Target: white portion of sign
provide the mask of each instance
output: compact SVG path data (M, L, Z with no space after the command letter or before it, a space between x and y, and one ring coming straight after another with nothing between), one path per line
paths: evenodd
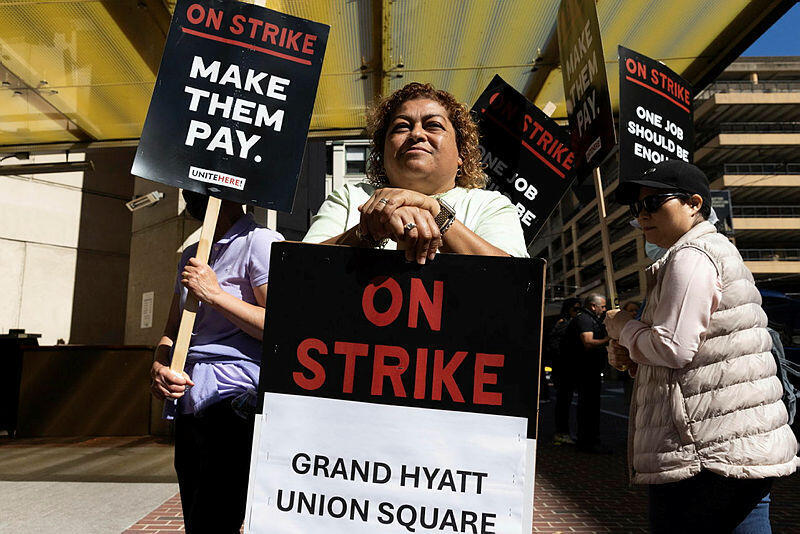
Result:
M534 506L533 500L534 490L535 466L536 444L536 439L527 439L526 464L527 468L525 472L525 492L523 520L523 534L527 534L532 531Z
M359 534L453 532L481 534L530 533L532 526L534 440L526 439L527 422L524 418L395 406L271 393L265 393L264 414L256 417L245 533Z
M198 181L226 186L243 191L247 179L211 170L203 169L198 167L190 166L188 178Z
M152 328L153 314L154 292L152 291L142 293L141 317L140 322L140 328L143 329Z

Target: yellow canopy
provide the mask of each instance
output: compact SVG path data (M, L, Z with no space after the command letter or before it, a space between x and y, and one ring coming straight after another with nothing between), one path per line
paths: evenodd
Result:
M331 25L331 31L311 126L312 135L358 135L364 127L364 110L376 97L412 81L426 81L447 90L470 105L496 73L542 107L549 101L557 103L556 118L565 116L555 30L558 0L270 0L250 2ZM140 135L154 83L174 2L158 0L0 0L0 152L41 143L84 143L115 140L136 140ZM616 48L619 43L661 61L696 84L707 82L795 2L784 0L651 0L597 0L612 99L616 108L617 88Z

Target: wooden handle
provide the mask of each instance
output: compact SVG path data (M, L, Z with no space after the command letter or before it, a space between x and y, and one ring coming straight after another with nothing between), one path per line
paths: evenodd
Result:
M184 304L177 337L174 348L170 368L180 374L184 369L187 355L199 302L189 293ZM221 200L215 197L209 197L197 250L196 258L207 263L209 256L218 218Z
M604 194L599 167L593 169L593 175L598 205L598 212L600 224L602 247L605 266L606 290L609 300L608 309L619 307L613 271L613 263L610 248L610 243L607 224L607 220Z

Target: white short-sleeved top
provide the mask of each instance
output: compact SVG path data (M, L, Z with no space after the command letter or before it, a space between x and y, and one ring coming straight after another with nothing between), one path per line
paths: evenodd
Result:
M438 197L454 207L457 219L477 235L496 247L515 257L528 257L524 236L516 211L510 200L499 192L480 189L456 187ZM357 184L346 184L329 195L320 208L303 240L308 243L319 243L344 232L360 222L358 207L366 202L375 191L375 187L365 181ZM396 243L390 239L385 248L389 250L396 250Z

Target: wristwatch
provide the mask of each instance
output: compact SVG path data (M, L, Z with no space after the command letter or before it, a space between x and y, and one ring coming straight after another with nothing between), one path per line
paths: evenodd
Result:
M455 220L455 209L447 202L441 199L436 199L441 209L434 219L434 220L438 227L442 236L448 230Z

